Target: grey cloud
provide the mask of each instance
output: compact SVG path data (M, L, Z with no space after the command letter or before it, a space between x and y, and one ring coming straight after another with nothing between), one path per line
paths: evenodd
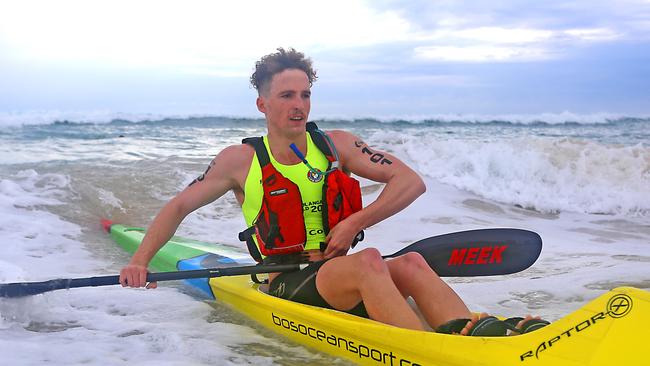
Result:
M562 30L576 28L597 28L608 27L635 38L644 37L650 25L650 2L639 0L622 0L616 1L604 0L568 1L465 1L389 0L380 0L367 3L378 11L394 11L410 22L418 30L433 30L450 26L462 29L490 26L494 27L517 28L525 27L555 30Z

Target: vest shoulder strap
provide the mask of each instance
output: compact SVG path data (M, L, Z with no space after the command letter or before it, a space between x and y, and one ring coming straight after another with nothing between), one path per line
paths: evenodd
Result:
M312 122L308 122L306 125L306 128L311 137L313 142L318 148L327 158L330 163L338 160L336 151L335 146L331 142L324 132L317 127L316 123Z
M250 137L242 140L242 143L251 145L255 150L260 167L263 167L270 164L270 158L267 150L264 144L263 137Z
M314 122L308 122L306 125L306 129L316 146L326 157L330 163L338 161L338 155L335 147L331 141L322 130L320 130ZM267 150L264 144L263 137L250 137L242 140L242 143L249 144L255 149L257 157L261 167L263 167L270 164L270 158Z

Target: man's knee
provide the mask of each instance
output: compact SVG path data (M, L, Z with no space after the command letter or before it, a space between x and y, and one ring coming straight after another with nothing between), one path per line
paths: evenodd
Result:
M375 248L367 248L357 253L358 259L358 268L364 273L388 273L388 268L385 261L382 257L380 252Z
M425 259L420 253L414 252L409 252L391 261L391 268L398 271L403 272L407 272L411 273L423 271L432 271L430 267Z
M425 259L420 253L416 252L408 252L402 256L407 263L411 266L415 266L421 268L429 268L428 264Z

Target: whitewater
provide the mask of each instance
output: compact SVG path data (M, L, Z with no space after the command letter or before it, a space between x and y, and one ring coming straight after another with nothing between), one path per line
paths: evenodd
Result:
M539 232L545 245L539 260L529 269L513 275L478 278L448 278L448 282L474 310L511 316L533 313L553 321L613 287L628 285L650 290L650 118L601 115L546 114L533 116L447 116L382 119L325 118L316 121L322 129L347 129L375 148L393 153L416 170L426 180L427 192L404 211L366 230L366 239L358 248L373 246L388 254L425 237L463 230L508 226ZM115 274L130 258L110 240L98 223L104 216L118 223L146 227L163 204L203 172L214 155L226 146L239 143L243 137L262 135L266 129L262 119L204 116L113 115L100 113L0 115L0 283ZM114 287L74 289L18 299L0 299L0 352L6 365L124 365L137 363L147 365L257 365L348 364L288 341L264 329L218 302L208 301L179 282L161 284L157 290L137 290ZM246 249L235 236L245 225L234 196L229 194L187 217L177 233L186 237L225 244L246 255ZM377 197L382 186L361 178L365 205Z

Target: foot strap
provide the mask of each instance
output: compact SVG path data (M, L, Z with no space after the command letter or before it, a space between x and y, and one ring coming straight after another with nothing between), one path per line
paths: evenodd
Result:
M437 327L435 330L437 333L450 334L458 334L466 325L471 319L463 318L461 319L455 319L447 322Z
M477 320L469 330L467 335L472 336L505 336L508 328L504 322L493 316L489 316L484 318ZM459 334L464 327L470 322L470 319L454 319L436 328L436 332L448 334Z
M533 318L526 321L522 324L520 328L517 328L517 325L525 318L519 317L514 317L503 320L509 330L522 334L528 333L542 328L550 324L550 322L542 319L537 319Z

